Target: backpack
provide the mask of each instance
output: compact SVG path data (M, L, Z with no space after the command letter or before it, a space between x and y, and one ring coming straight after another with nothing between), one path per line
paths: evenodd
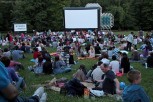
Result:
M77 78L74 78L72 79L65 84L65 88L67 91L67 95L76 96L80 96L84 95L84 89L86 88L88 87L86 87L81 83L80 82Z

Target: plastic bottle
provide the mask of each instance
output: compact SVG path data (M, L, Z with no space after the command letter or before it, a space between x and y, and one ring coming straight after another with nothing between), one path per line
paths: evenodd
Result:
M147 68L147 63L145 63L145 67L147 70L148 66Z

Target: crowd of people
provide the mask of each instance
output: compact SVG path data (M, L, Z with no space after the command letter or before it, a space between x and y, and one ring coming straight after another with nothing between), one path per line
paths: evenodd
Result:
M125 102L133 102L137 101L144 102L149 102L149 99L142 87L138 85L141 81L141 73L136 70L132 70L130 63L134 61L141 61L142 65L146 65L150 68L153 68L153 54L152 49L153 41L152 32L147 33L145 37L144 32L140 31L136 35L132 31L128 36L124 36L121 34L116 35L112 32L108 31L109 32L100 31L96 32L88 31L77 31L75 32L67 32L63 33L57 32L44 33L40 35L36 33L32 36L23 34L19 35L15 34L13 38L12 33L8 33L7 36L0 39L0 44L5 48L0 50L0 54L1 60L0 58L1 64L0 79L2 79L0 85L1 89L0 91L3 95L0 98L0 100L4 99L13 100L12 102L21 102L17 91L25 90L26 84L23 77L19 75L17 71L24 68L22 63L17 62L21 59L26 58L25 53L32 53L34 57L30 60L34 62L34 65L28 67L29 70L34 72L36 75L47 74L54 74L54 75L62 73L66 73L71 71L71 66L77 63L74 59L74 55L79 59L77 60L89 58L93 59L97 59L97 63L94 64L90 70L85 69L87 65L81 64L77 71L73 74L72 78L76 78L78 80L82 82L89 81L95 84L95 88L92 90L103 90L107 94L120 94ZM117 78L117 76L126 74L131 85L125 88L122 93L120 87L120 83ZM32 97L26 100L34 100L31 102L38 102L42 98L48 96L44 92L42 86ZM56 48L56 53L52 54L46 50L46 47L51 48ZM13 96L7 97L2 97L9 94ZM14 91L12 92L9 91L10 87ZM129 51L132 54L129 57ZM139 49L138 44L141 45ZM21 100L25 100L22 97ZM8 47L5 46L8 45ZM41 94L42 95L36 95ZM137 95L137 97L134 96Z

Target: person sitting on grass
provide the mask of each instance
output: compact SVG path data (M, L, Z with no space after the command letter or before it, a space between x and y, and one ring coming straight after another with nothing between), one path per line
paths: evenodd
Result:
M39 58L37 57L40 55L40 51L39 53L38 48L34 48L33 57L33 59Z
M38 58L38 62L34 65L34 70L35 74L42 74L43 72L43 68L44 60L42 55L41 54Z
M73 48L70 48L69 53L70 57L69 58L69 64L75 64L74 61L74 53L73 55L74 51Z
M11 52L8 48L4 48L4 52L3 52L2 56L7 56L5 57L11 58Z
M19 93L17 89L11 82L9 79L9 75L6 69L5 68L4 64L0 61L0 80L1 78L0 83L0 94L1 92L0 98L0 102L46 102L47 97L47 93L44 92L44 88L43 87L39 87L34 93L31 97L28 98L19 96Z
M58 74L71 71L71 68L66 68L66 63L62 60L58 57L60 56L55 56L55 60L53 64L53 72L54 74Z
M47 57L45 58L46 62L44 62L43 67L43 73L48 74L52 74L53 71L52 66L51 58L49 57Z
M118 72L119 74L119 67L120 65L118 60L117 62L117 59L115 55L112 56L112 62L111 60L109 67L110 65L110 69L115 73L115 76Z
M81 64L79 68L76 73L73 74L73 77L76 78L82 82L83 82L87 79L86 75L87 73L85 67L85 65Z
M95 56L95 50L93 46L90 46L89 54L89 58L94 58Z
M91 77L94 83L95 81L95 84L97 80L101 80L103 74L104 74L100 67L100 66L102 63L103 62L99 61L96 68L92 71L91 76Z
M100 44L96 44L95 48L95 52L96 56L102 55L101 54L101 49L99 45Z
M137 70L132 70L128 72L127 77L128 80L131 84L130 85L125 87L123 92L122 97L124 102L151 102L149 97L147 95L143 88L139 85L141 82L141 72Z
M133 50L131 54L131 60L134 61L140 61L140 54L137 50Z
M26 57L24 55L24 51L20 50L18 46L15 46L13 51L12 52L12 58L15 62L16 61L20 59Z
M119 87L119 82L114 73L111 69L110 71L109 64L110 63L104 63L100 65L101 69L104 73L101 80L97 80L97 82L101 83L95 88L92 89L97 89L102 90L107 94L113 94L111 95L116 94L121 94L120 85Z
M0 59L1 61L5 66L8 72L10 81L16 85L14 86L18 87L16 88L20 90L21 89L25 89L26 87L26 85L24 79L16 73L14 69L9 67L10 63L10 59L7 57L3 57Z
M150 54L147 58L146 63L147 63L147 67L152 68L153 68L153 52L150 52Z
M106 53L104 53L101 60L100 61L104 63L105 62L111 63L110 62L110 60L108 58L108 54Z
M122 74L127 73L130 71L130 64L128 56L126 53L122 53L122 57L123 56L121 60L121 66Z

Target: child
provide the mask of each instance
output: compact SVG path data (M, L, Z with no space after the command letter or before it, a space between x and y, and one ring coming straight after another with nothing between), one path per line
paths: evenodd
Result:
M128 72L127 76L128 80L128 81L132 84L126 87L125 88L123 92L123 96L122 94L123 100L125 102L150 102L150 100L143 88L139 85L141 82L141 73L137 70L132 70Z

